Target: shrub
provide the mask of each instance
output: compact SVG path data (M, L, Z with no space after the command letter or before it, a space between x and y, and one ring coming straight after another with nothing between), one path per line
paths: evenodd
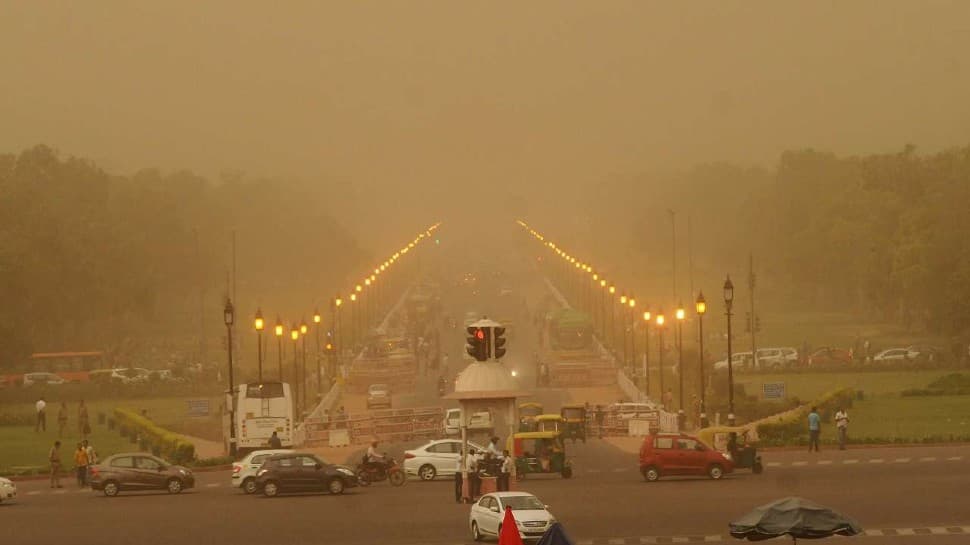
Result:
M158 448L160 455L174 463L182 464L190 462L195 459L194 445L176 434L155 424L150 420L128 409L115 409L114 414L121 426L131 428L133 437L137 435L143 438L150 444Z
M192 464L193 467L206 467L228 465L232 464L235 460L230 456L225 456L221 457L215 457L195 460Z
M823 395L811 404L806 404L782 414L775 418L769 418L758 425L758 431L759 439L767 445L780 445L807 444L808 431L807 426L807 418L812 405L816 406L823 421L830 421L839 407L846 408L851 408L856 392L851 388L843 388Z

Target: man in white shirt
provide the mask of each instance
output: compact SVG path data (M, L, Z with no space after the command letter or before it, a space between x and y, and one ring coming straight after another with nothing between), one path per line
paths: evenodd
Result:
M498 491L509 491L510 475L512 471L512 459L507 449L503 453L503 458L497 482L497 487Z
M847 438L847 427L849 419L847 413L843 408L839 408L835 416L835 418L838 434L839 446L840 450L845 450Z
M379 469L380 464L384 462L384 456L377 452L378 441L374 440L368 448L365 459L366 465L368 469L375 471Z
M466 457L466 465L468 473L470 492L470 496L473 501L478 497L481 485L481 480L478 471L478 459L476 449L470 448L467 456Z
M460 454L455 460L455 472L454 476L455 486L455 499L456 503L462 503L462 490L463 486L462 467L463 458Z
M42 396L36 403L36 412L37 412L35 428L35 433L42 430L46 432L46 402Z

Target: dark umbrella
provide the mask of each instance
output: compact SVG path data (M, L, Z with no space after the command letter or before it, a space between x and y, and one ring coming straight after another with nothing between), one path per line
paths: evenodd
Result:
M536 545L575 545L575 543L565 531L561 524L557 522L553 524L550 528L546 530L541 538Z
M797 497L787 497L759 507L734 522L730 523L730 534L736 538L754 541L766 540L784 535L790 535L794 541L798 539L818 539L835 535L852 536L862 532L861 526L854 520L808 500Z

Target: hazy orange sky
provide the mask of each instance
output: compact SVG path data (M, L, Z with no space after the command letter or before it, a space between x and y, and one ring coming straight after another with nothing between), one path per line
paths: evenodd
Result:
M69 154L87 156L118 174L144 167L188 168L213 177L223 170L334 181L376 197L372 210L418 209L406 224L425 224L415 188L440 196L428 208L455 207L476 183L532 195L548 184L593 184L609 175L682 167L710 159L769 164L786 148L815 147L847 154L896 150L910 142L927 151L970 141L970 1L647 2L397 2L143 2L94 0L82 2L7 1L0 4L0 120L0 151L15 151L42 142Z

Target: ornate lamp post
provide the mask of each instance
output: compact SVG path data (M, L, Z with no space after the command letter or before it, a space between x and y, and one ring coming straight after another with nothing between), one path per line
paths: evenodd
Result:
M706 303L702 291L698 295L695 306L698 317L699 368L700 388L700 427L708 427L708 421L706 413L706 393L704 351L703 317L706 312Z
M628 299L625 294L621 294L620 299L619 298L621 316L620 316L622 335L622 340L621 355L622 353L621 367L625 368L627 364L626 322L627 304Z
M264 319L261 312L261 309L257 309L254 320L254 327L257 333L258 347L258 382L262 383L263 352L262 345L262 334L265 326Z
M322 317L316 308L312 317L314 326L315 336L315 357L317 380L317 391L318 397L322 392L321 354L320 349L320 330L322 319Z
M290 337L293 342L293 374L294 372L293 388L296 392L295 401L295 405L298 411L299 410L300 404L300 399L298 359L297 352L298 348L299 332L299 327L295 324L291 327Z
M224 320L227 330L228 377L229 387L227 394L230 421L229 428L229 452L230 456L235 456L236 452L235 408L235 391L233 365L233 352L232 330L234 322L234 308L231 300L227 296L224 311Z
M610 285L608 289L610 304L610 327L609 344L611 351L615 352L614 348L615 344L615 305L613 297L616 291L615 285Z
M663 365L663 334L665 322L665 317L661 308L656 317L656 323L658 330L658 354L659 380L660 400L662 408L665 404L664 396Z
M643 311L644 351L643 365L644 387L644 391L649 398L650 389L649 372L649 327L652 316L650 311Z
M630 350L629 367L631 375L632 375L635 369L636 361L636 328L636 317L635 310L636 302L632 294L628 300L629 312L629 319L624 327L630 327Z
M283 349L282 344L282 340L284 332L284 328L279 316L278 315L274 329L274 333L278 340L278 380L283 383L282 359Z
M677 343L678 357L679 401L679 410L682 415L684 411L684 377L685 373L683 364L682 329L682 325L685 318L685 312L683 305L679 305L675 314L677 321Z
M727 324L727 343L728 385L729 390L728 394L729 404L728 424L733 427L735 423L734 406L734 393L732 355L732 333L731 322L734 293L734 287L728 274L723 287L723 292L726 312Z
M308 330L308 326L305 320L301 320L300 330L300 334L302 341L302 357L300 377L300 387L302 391L302 403L300 415L302 419L302 413L306 411L307 400L306 361L307 357L306 348L306 343Z

